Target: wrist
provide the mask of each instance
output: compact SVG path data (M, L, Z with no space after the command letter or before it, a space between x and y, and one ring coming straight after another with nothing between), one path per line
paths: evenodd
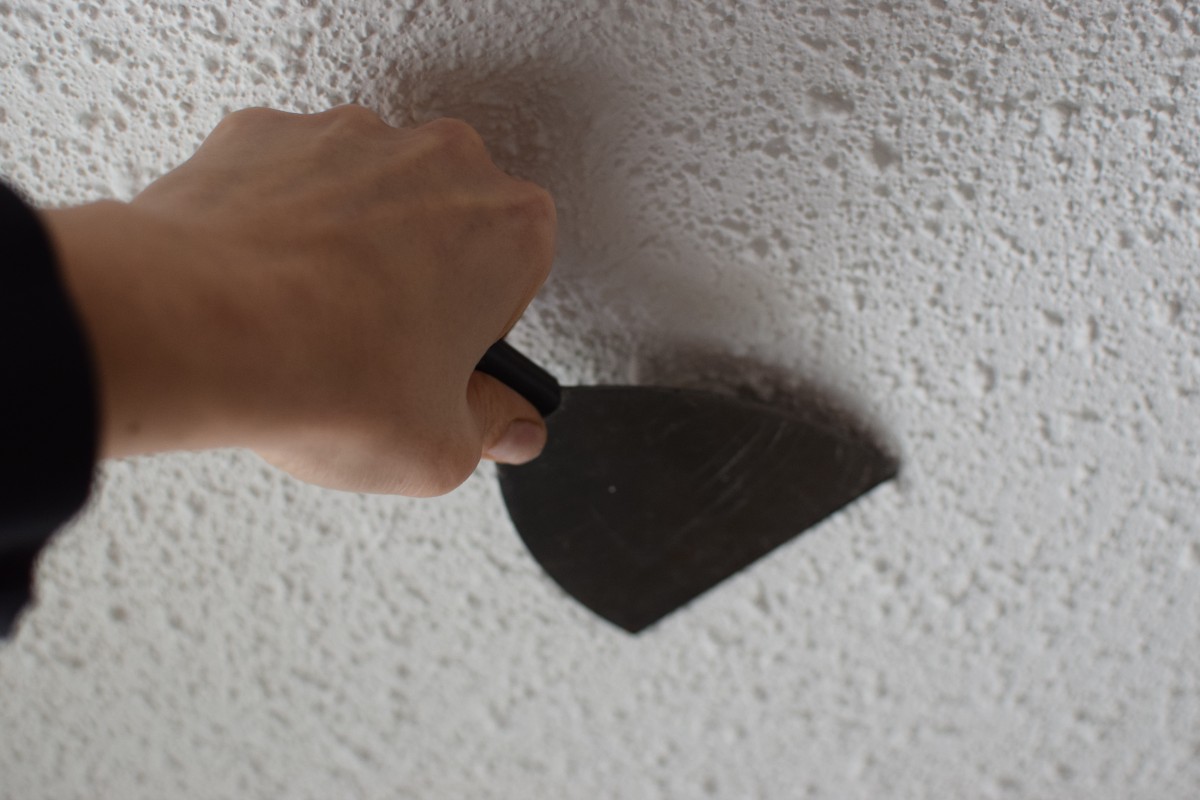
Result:
M42 217L56 249L65 286L82 319L93 354L98 385L101 457L117 457L175 449L194 449L237 444L238 432L219 358L231 351L229 334L235 320L245 316L228 293L215 293L201 284L204 271L193 266L204 257L196 242L185 241L163 221L120 201L103 201L82 206L44 211Z

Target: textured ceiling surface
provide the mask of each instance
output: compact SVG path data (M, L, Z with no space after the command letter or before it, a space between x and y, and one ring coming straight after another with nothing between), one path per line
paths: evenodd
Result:
M639 382L743 392L786 404L802 397L871 432L902 460L902 476L634 639L567 601L528 557L506 519L490 466L452 495L432 501L339 494L302 486L240 451L161 457L105 465L88 512L58 538L39 566L41 600L0 654L0 798L878 798L1191 798L1200 793L1200 285L1200 10L1191 2L700 2L365 0L155 2L0 0L0 171L47 205L130 195L187 155L227 110L259 104L306 112L361 101L398 126L450 114L474 123L503 167L551 188L563 225L556 272L513 338L570 383Z

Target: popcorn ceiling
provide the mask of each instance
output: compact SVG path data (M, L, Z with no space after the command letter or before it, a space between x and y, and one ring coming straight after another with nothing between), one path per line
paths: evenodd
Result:
M1200 9L1185 2L536 2L0 2L0 171L47 205L132 195L191 151L226 111L253 104L308 112L355 100L401 125L451 113L478 126L501 165L554 191L562 223L557 271L512 339L572 383L625 381L711 387L796 403L799 396L872 431L903 459L902 476L640 636L631 639L566 600L522 551L486 465L459 492L434 502L338 494L298 484L240 452L169 456L107 464L88 512L48 551L39 568L41 602L0 653L0 798L486 798L1194 797L1200 789L1200 292Z

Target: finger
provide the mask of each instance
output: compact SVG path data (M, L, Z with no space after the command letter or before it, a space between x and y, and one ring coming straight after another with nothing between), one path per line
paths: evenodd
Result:
M468 405L478 427L482 457L502 463L517 464L526 463L539 455L545 445L547 433L543 418L532 405L517 393L495 378L479 372L473 372L468 385Z
M501 334L501 339L508 333L524 313L549 276L555 256L557 233L557 210L552 196L536 184L524 181L516 181L513 187L520 187L513 194L519 198L512 203L519 219L513 239L513 249L520 261L516 268L525 279L525 289Z

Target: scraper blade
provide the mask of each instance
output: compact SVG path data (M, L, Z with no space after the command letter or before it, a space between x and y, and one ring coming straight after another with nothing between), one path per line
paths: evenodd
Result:
M541 370L501 342L503 362L521 359L522 376L488 358L479 366L529 397L547 415L548 441L542 456L523 466L499 465L499 484L512 521L534 558L565 591L599 615L630 632L638 632L895 475L898 465L876 448L853 437L758 403L702 391L630 386L563 387L561 391L548 373L530 382L528 369Z

